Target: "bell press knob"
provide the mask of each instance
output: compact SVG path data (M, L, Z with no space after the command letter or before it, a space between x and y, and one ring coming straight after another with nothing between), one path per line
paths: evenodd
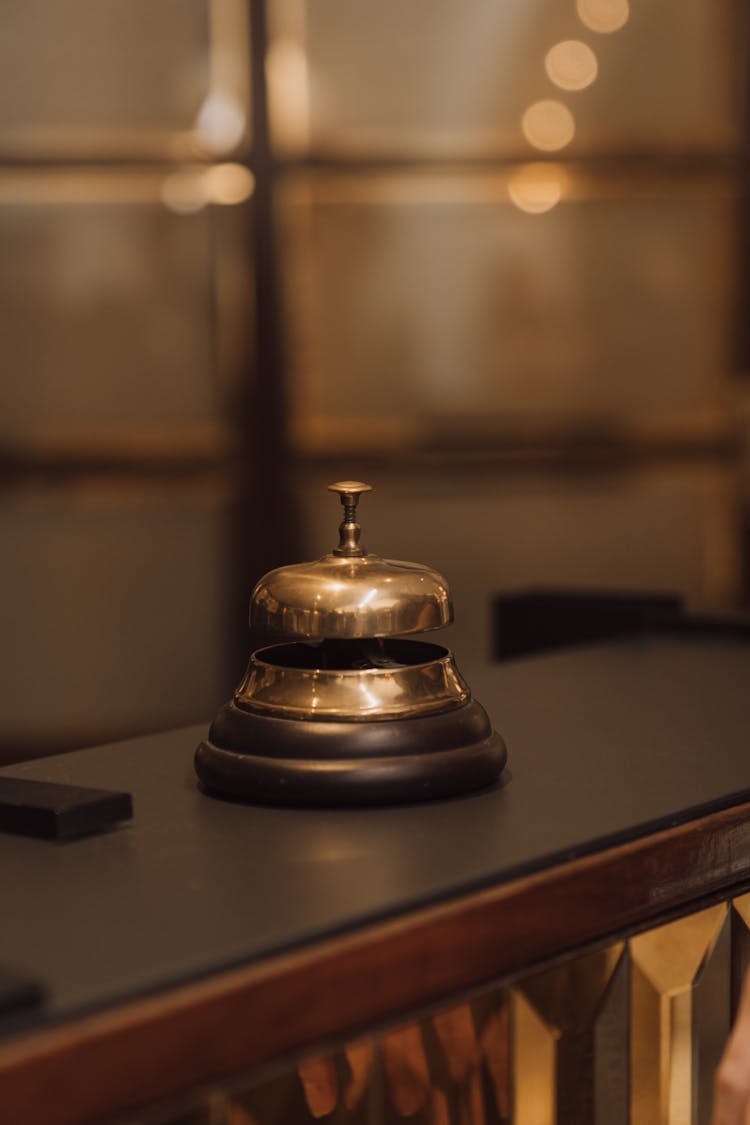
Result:
M335 556L352 557L362 557L367 553L364 547L360 545L361 526L357 521L357 506L361 495L372 490L372 486L363 482L353 481L342 481L329 485L328 490L337 493L344 509L344 515L343 520L339 527L339 544L332 552Z

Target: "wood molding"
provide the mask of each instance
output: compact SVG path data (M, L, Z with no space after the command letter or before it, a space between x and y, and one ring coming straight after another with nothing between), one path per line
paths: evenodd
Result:
M248 966L227 972L55 1028L19 1038L0 1048L0 1100L4 1120L32 1125L89 1125L207 1083L215 1082L393 1019L498 978L510 976L541 961L655 919L750 877L750 804L744 804L499 885Z

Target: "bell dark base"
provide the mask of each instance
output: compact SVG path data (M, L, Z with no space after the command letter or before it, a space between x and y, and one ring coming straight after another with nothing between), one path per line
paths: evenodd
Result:
M221 709L211 727L208 740L200 744L195 755L195 769L202 785L211 794L262 804L294 806L343 807L408 803L454 796L488 786L498 780L508 758L505 743L493 729L485 710L474 700L462 707L442 714L396 720L353 722L285 719L244 711L231 702Z

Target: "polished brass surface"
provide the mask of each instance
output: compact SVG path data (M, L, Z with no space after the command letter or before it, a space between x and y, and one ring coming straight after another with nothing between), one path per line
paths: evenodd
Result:
M366 483L358 481L343 481L336 482L328 486L328 490L337 494L340 498L343 505L356 505L360 495L372 491L372 486Z
M317 561L282 567L265 574L256 585L251 598L251 624L289 636L311 638L355 638L393 636L436 629L452 622L453 613L447 581L435 570L422 564L384 559L368 553L359 545L360 527L355 518L358 497L372 487L362 482L346 481L330 485L329 490L338 494L344 507L344 520L339 528L340 540L338 547Z
M304 662L314 657L315 650L301 644L277 645L256 651L251 657L245 677L235 693L235 703L242 708L298 720L370 721L403 718L437 713L462 706L470 699L470 690L458 671L451 653L440 646L401 641L399 653L412 644L419 656L432 657L417 663L387 667L339 668L301 667Z
M253 625L286 635L310 638L353 638L391 636L433 630L451 622L453 615L447 582L438 572L418 564L388 560L372 555L357 558L336 556L330 554L315 562L287 566L268 573L258 582L252 594L251 621Z

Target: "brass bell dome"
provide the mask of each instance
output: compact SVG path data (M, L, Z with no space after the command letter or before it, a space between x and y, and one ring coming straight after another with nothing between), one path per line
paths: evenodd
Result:
M330 485L329 490L338 494L344 509L338 546L318 561L281 567L263 576L254 588L251 598L251 624L277 633L304 638L354 638L395 636L432 630L449 624L454 618L447 582L441 574L426 565L384 559L368 552L360 543L360 525L355 521L358 498L372 487L361 482L347 481Z
M363 482L347 481L328 486L339 496L344 509L337 547L318 561L279 568L261 577L251 595L251 623L287 636L286 642L267 646L251 654L247 671L232 700L220 710L196 754L196 772L207 791L267 803L306 805L376 804L429 799L479 788L496 780L506 763L505 745L459 672L452 654L442 646L403 636L439 628L453 620L452 606L446 578L426 565L388 560L367 552L360 542L357 506L360 496L372 488Z

